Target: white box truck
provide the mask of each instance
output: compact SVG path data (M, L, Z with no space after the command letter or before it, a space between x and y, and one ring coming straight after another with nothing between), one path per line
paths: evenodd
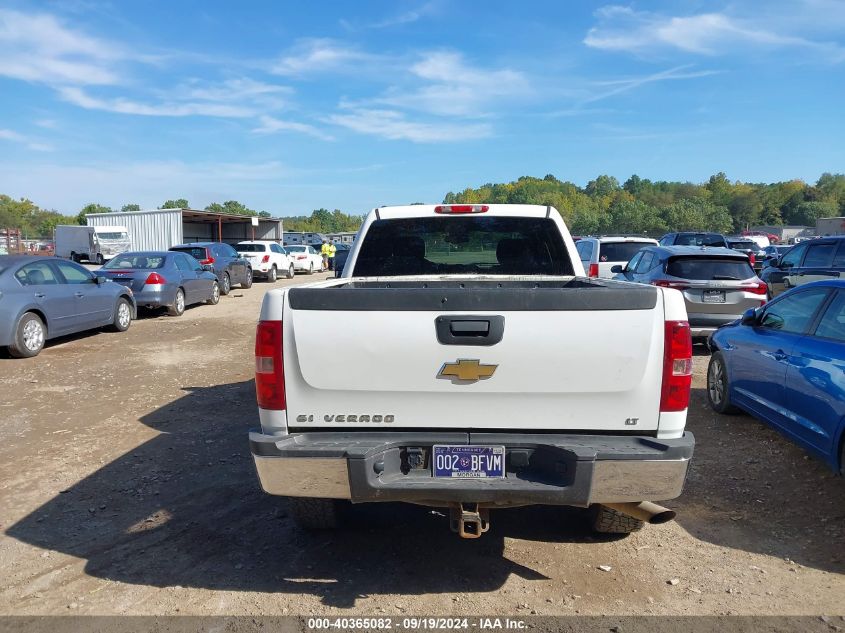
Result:
M67 258L77 262L85 260L92 263L103 263L105 259L100 249L99 239L94 227L74 225L57 225L55 231L55 256Z

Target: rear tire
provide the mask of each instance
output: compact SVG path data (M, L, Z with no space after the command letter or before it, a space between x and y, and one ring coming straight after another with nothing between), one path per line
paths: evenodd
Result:
M724 357L722 351L714 351L711 356L708 367L706 381L707 387L706 391L708 403L714 411L720 414L735 414L739 411L731 402L729 392L729 385Z
M102 266L104 263L104 259L102 254L98 254L96 258L96 264Z
M309 275L313 275L314 271L314 266L312 261L310 264L309 262L309 267L307 273Z
M46 338L46 328L42 320L35 314L31 312L26 312L18 322L15 332L14 340L8 347L8 351L11 356L17 358L30 358L38 355L43 348Z
M167 308L168 314L171 316L178 317L184 315L185 307L185 298L184 291L180 287L176 293L173 305Z
M70 256L70 260L78 263L79 261L77 254L75 252L71 252Z
M295 274L295 269L293 264L292 263L289 267L287 274L287 278L289 279L293 279Z
M128 330L131 324L132 316L131 306L128 300L122 297L121 297L116 304L114 321L112 325L112 329L118 332L124 332Z
M228 273L224 273L223 276L220 291L222 295L228 295L231 289L231 285L230 278Z
M288 497L289 515L300 528L308 530L324 530L333 529L338 526L338 508L339 502L333 499L294 497Z
M643 521L617 511L604 505L597 504L590 507L591 519L591 525L594 532L605 534L628 534L641 530L644 524Z
M240 284L242 289L248 289L252 287L253 283L253 272L251 268L247 269L245 281Z
M269 283L275 283L277 280L277 269L275 265L273 265L268 273L268 277L267 278Z
M212 287L211 298L206 302L210 305L218 305L220 298L220 287L218 282L214 280Z

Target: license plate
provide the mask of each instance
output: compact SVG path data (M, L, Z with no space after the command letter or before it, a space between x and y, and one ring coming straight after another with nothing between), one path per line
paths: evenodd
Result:
M504 478L505 451L503 446L433 446L433 469L435 477L458 478Z
M702 299L704 303L726 303L725 290L704 290L703 292Z

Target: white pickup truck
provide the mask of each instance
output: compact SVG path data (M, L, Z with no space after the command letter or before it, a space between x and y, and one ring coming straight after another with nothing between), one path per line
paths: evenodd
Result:
M586 277L572 240L557 210L542 205L475 205L384 206L369 213L340 278L311 285L270 290L264 298L256 340L256 383L261 429L250 432L251 449L262 488L268 493L290 497L290 515L306 528L334 527L342 503L401 501L450 509L450 527L464 537L478 537L489 528L489 509L535 504L588 507L595 531L624 533L673 518L674 513L652 502L676 498L682 490L695 439L685 428L691 376L691 341L683 297L674 290Z

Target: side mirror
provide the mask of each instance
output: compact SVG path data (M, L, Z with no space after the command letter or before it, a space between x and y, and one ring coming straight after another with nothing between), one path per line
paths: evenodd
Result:
M92 282L98 285L101 285L107 282L108 280L106 277L95 275L92 280Z
M753 326L757 324L758 320L758 314L757 309L751 308L744 312L742 316L740 321L741 325L749 326Z
M611 267L611 272L617 274L624 272L624 269L622 265L615 265Z

